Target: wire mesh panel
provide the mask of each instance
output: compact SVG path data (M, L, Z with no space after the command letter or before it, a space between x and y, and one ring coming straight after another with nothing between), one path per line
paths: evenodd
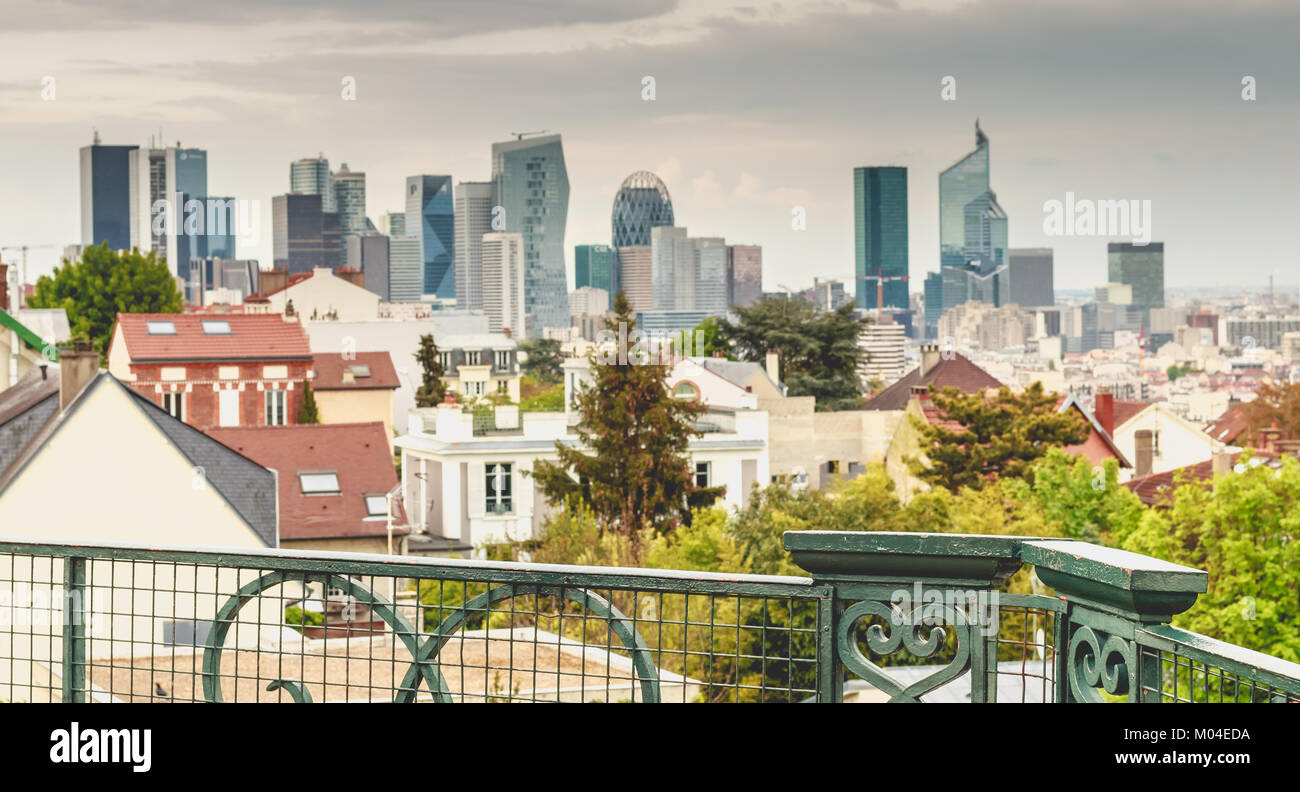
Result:
M1003 594L1000 602L998 631L989 639L988 688L989 701L1032 703L1050 703L1056 701L1057 663L1061 624L1061 601L1044 596Z
M1140 696L1142 701L1157 703L1300 703L1300 680L1288 673L1290 664L1264 654L1214 640L1167 625L1158 625L1139 631L1138 636L1141 677Z

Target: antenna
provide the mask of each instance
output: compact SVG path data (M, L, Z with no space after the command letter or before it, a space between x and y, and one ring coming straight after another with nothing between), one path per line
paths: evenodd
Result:
M97 129L98 128L92 127L93 133L93 145L101 145L101 139Z
M516 137L516 140L521 140L526 136L530 136L547 134L549 130L538 130L540 131L518 132L511 132L510 134Z

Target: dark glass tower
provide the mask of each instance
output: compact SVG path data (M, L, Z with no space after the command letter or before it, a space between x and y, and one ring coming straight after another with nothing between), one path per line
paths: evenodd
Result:
M610 294L611 299L619 291L617 256L615 248L607 245L577 245L575 249L575 289L588 286L605 290Z
M82 245L92 245L107 241L111 250L129 249L131 245L130 220L130 153L138 146L114 146L100 145L97 134L94 144L80 148L80 170Z
M666 186L659 177L649 171L637 171L625 179L615 197L612 210L612 243L614 247L643 246L650 245L650 230L656 226L674 226L674 215L671 199Z
M892 167L860 167L854 169L856 306L863 309L876 309L877 287L876 278L883 273L883 302L885 307L904 309L909 308L908 283L902 279L909 274L907 185L907 168Z

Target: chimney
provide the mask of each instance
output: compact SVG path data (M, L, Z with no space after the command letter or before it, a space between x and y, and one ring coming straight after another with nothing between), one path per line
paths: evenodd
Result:
M342 384L355 384L355 374L353 370L349 365L343 368L342 377Z
M769 349L766 354L766 372L768 376L774 383L779 385L781 381L780 378L779 355L776 350Z
M1232 469L1232 457L1224 445L1218 444L1212 453L1212 475L1216 478L1228 474Z
M1135 476L1146 476L1153 472L1154 442L1153 431L1144 429L1135 433L1136 444L1135 463Z
M939 345L935 344L923 344L921 348L920 377L923 378L936 368L942 359Z
M259 273L259 293L266 294L278 290L286 286L289 274L287 269L272 269L274 270L263 271Z
M66 410L68 406L99 371L99 354L92 350L88 341L75 341L71 348L60 350L59 356L60 370L60 410Z
M1281 438L1282 432L1274 423L1272 426L1260 429L1258 433L1256 445L1256 450L1270 454L1276 452L1278 442Z
M1115 429L1114 422L1114 399L1112 389L1108 386L1100 386L1094 398L1094 404L1093 408L1094 416L1107 434L1113 438Z

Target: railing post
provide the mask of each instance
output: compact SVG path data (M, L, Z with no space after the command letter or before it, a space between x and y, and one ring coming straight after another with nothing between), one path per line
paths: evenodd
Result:
M84 703L86 695L86 631L89 610L86 600L86 572L87 558L70 556L64 560L62 655L62 702L67 703Z
M1058 700L1072 702L1104 702L1100 690L1114 696L1126 696L1129 702L1158 700L1161 683L1159 662L1143 655L1140 639L1144 626L1170 622L1173 616L1190 608L1208 585L1208 573L1131 552L1068 540L1025 540L1020 554L1025 562L1034 565L1039 580L1053 588L1066 605L1057 657L1064 659L1058 666Z
M890 701L918 701L921 696L970 671L973 702L989 701L988 642L982 621L995 590L1022 565L1017 552L1021 541L1018 537L940 534L815 531L785 532L784 544L796 564L810 573L816 583L833 589L833 599L822 606L819 651L822 673L818 681L819 701L841 701L846 668L888 696ZM920 658L936 655L943 644L939 635L956 634L956 655L935 673L908 686L904 685L864 655L857 641L857 623L877 616L886 623L867 629L867 646L882 657L904 650Z

